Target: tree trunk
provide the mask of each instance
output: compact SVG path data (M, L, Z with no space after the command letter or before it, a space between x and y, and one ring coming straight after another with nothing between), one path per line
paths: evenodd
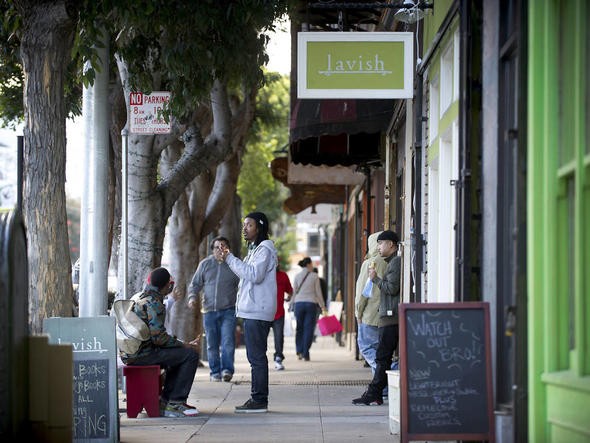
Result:
M69 62L74 37L75 23L68 14L65 1L46 3L31 1L17 1L23 20L23 30L21 44L21 54L25 78L24 89L24 188L23 209L27 235L30 283L29 287L31 332L42 332L42 319L54 316L71 316L73 291L68 243L65 184L66 142L66 111L63 88L65 72Z
M122 148L122 141L121 130L125 127L127 118L126 106L120 81L115 80L111 87L109 101L111 105L111 121L109 130L111 151L110 157L109 184L109 236L110 258L109 269L118 269L118 264L121 229L121 180L122 160L121 156Z
M227 86L218 80L211 90L210 106L213 124L211 132L205 140L198 127L192 126L185 130L174 121L172 134L154 136L129 134L128 145L128 226L127 232L128 246L128 273L127 292L128 296L141 289L148 271L161 264L166 226L174 205L193 179L206 171L213 169L231 154L231 116ZM158 168L162 152L177 143L181 132L184 146L181 156L169 169L168 174L160 179ZM129 81L125 61L116 56L120 76L126 102L129 98ZM119 276L121 276L123 263L119 262ZM119 286L122 293L122 281Z
M190 282L199 262L210 253L208 237L211 234L217 235L219 225L222 220L226 220L227 213L234 217L233 205L227 203L234 201L239 172L238 153L235 153L230 159L217 167L215 173L215 181L211 185L211 176L207 173L201 174L189 187L190 199L193 205L189 205L186 194L182 195L176 203L168 224L168 235L171 248L170 254L171 258L170 267L176 279L177 300L172 309L171 332L184 339L191 339L202 334L202 317L199 306L193 313L186 308L186 295ZM204 254L199 253L199 245L203 245Z

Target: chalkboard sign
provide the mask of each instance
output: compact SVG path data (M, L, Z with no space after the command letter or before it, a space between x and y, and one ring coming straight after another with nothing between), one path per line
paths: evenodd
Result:
M117 370L116 361L115 318L108 316L82 318L53 318L45 319L43 324L44 332L48 333L50 343L71 344L73 353L73 437L75 442L117 442L119 438Z
M109 436L110 424L109 401L109 359L93 359L91 360L74 360L73 388L74 438L82 439L87 438L105 438Z
M401 441L426 440L494 440L490 347L489 307L487 303L466 302L462 303L424 303L400 304L400 379L401 401Z

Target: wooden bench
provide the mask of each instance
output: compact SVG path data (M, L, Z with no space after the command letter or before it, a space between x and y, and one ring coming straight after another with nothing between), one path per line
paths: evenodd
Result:
M160 417L159 405L159 401L162 384L161 381L161 371L160 366L156 365L144 366L136 365L123 365L123 374L126 379L127 415L130 418L135 418L145 407L148 417Z

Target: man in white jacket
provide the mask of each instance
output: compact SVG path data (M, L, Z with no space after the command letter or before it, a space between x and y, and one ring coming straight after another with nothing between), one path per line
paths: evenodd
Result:
M236 257L226 248L222 253L222 257L233 271L240 279L237 300L236 316L243 319L247 357L251 367L251 397L243 404L235 408L235 413L250 413L267 412L269 387L268 380L267 338L276 312L277 304L276 294L277 288L275 270L278 262L276 249L273 242L268 238L269 226L267 218L262 212L252 212L245 217L243 224L243 237L248 243L248 253L243 261Z

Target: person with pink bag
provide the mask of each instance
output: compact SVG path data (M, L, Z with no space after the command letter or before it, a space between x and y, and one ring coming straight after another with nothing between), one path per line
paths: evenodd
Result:
M294 310L296 321L296 332L295 336L296 348L296 352L299 359L310 360L310 355L309 351L312 344L317 318L317 306L319 305L324 315L327 313L322 294L320 282L318 274L313 271L313 265L310 257L306 257L297 264L303 269L295 277L293 286L294 290L294 294L291 302L294 303Z

